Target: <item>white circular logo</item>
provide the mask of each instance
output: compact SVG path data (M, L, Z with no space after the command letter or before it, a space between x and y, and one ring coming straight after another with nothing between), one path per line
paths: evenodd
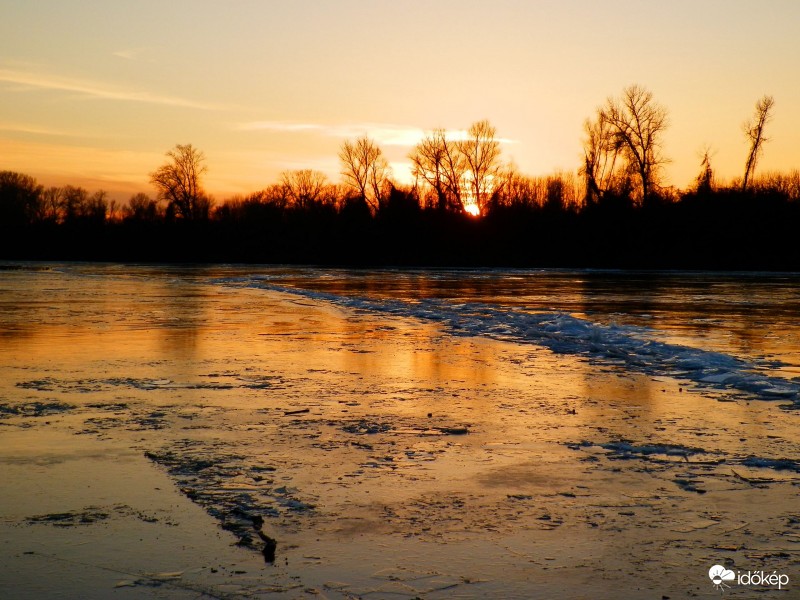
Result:
M727 569L721 565L714 565L709 570L708 575L716 589L722 589L730 586L725 583L726 582L735 580L735 573L731 570Z

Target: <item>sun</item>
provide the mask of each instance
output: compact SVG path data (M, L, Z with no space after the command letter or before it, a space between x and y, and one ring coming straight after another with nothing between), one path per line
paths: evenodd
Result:
M474 217L480 216L480 207L476 204L468 204L464 206L464 211L468 214Z

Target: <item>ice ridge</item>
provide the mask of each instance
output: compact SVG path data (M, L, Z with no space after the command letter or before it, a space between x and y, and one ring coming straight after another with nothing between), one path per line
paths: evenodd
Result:
M638 326L596 323L560 312L532 313L478 303L455 303L439 299L423 299L411 302L407 301L347 296L283 286L252 279L236 283L327 302L346 308L439 322L450 334L468 336L485 336L505 341L534 344L545 347L556 353L585 356L590 359L619 365L632 370L655 376L668 376L691 380L698 386L751 394L763 399L781 399L800 404L800 382L760 372L758 365L728 354L658 341L656 330Z

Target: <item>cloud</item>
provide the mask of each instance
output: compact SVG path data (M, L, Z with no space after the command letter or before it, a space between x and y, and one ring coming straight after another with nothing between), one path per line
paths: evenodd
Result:
M237 128L244 131L264 131L280 133L314 133L325 136L341 138L354 138L366 134L380 144L387 146L412 147L419 143L429 132L418 127L380 123L363 123L332 125L313 123L290 122L280 121L256 121L240 124ZM446 130L447 139L458 140L466 139L467 130ZM498 142L506 144L517 143L514 139L497 138Z
M330 125L326 124L277 121L256 121L239 125L238 129L246 131L264 131L280 133L314 133L330 137L345 138L357 137L365 134L385 145L412 146L419 142L424 135L424 131L418 128L386 124L370 123Z
M131 48L123 49L113 52L112 55L119 58L127 60L137 60L144 53L149 49L141 46L137 48Z
M425 131L419 128L406 126L377 123L366 123L331 125L325 124L276 121L257 121L241 124L238 129L246 131L265 131L281 133L314 133L330 137L343 138L354 138L365 134L381 144L388 146L404 146L411 147L417 144L425 135Z
M240 124L237 129L245 131L262 131L285 132L323 131L325 127L321 125L308 123L290 123L275 121L257 121Z
M8 123L0 122L0 131L4 132L29 134L45 136L68 136L73 135L68 132L60 130L46 128L17 123Z
M23 87L16 90L23 91L35 89L71 92L97 99L144 103L204 110L221 110L220 106L197 102L178 97L157 95L144 91L129 90L111 87L101 83L76 80L51 75L8 69L0 69L0 82L12 83Z

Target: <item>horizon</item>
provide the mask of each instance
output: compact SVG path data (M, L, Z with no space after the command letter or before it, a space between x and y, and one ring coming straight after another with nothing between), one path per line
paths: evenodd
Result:
M402 7L351 0L334 4L237 2L236 10L211 2L178 2L165 6L148 0L128 9L97 2L44 2L2 1L0 80L3 117L0 121L0 169L25 172L46 186L70 184L107 191L118 200L153 188L148 179L174 145L191 143L207 157L206 190L219 201L276 183L282 170L308 169L323 171L333 183L341 180L338 151L344 140L367 134L381 146L399 183L405 183L409 152L424 133L439 126L457 132L484 118L496 126L504 162L513 162L524 175L543 176L558 171L574 172L580 165L583 124L608 97L635 83L647 87L670 114L664 138L665 184L685 189L699 173L702 150L710 147L716 176L728 181L743 174L748 146L741 127L765 93L777 101L758 172L791 170L800 166L800 84L790 76L798 45L792 28L800 16L800 5L786 1L761 6L748 2L675 3L668 6L643 6L635 2L499 3L490 7L447 2ZM174 31L175 22L190 22L185 31Z

